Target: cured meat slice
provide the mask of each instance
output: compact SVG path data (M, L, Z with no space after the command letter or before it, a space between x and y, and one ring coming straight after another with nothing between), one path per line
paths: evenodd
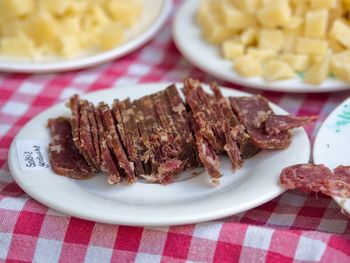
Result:
M89 123L90 123L92 139L95 152L95 154L94 158L97 165L96 167L100 168L101 164L101 160L100 155L101 157L100 148L100 143L99 139L98 128L95 114L95 110L93 104L91 103L89 103L88 114Z
M328 191L327 187L327 180L332 177L332 171L328 168L321 164L320 165L310 164L297 164L299 165L294 165L283 169L280 178L280 182L283 187L287 189L297 189L304 192L322 192L324 193Z
M281 133L282 132L287 131L291 129L298 128L308 124L314 121L318 118L318 116L302 117L287 115L269 115L265 123L265 131L270 135L277 135Z
M112 153L107 143L107 130L105 130L100 112L99 113L98 109L94 109L94 114L96 121L98 129L99 144L100 150L100 169L104 172L106 172L108 176L108 180L107 180L109 184L115 184L120 182L121 180L121 176L118 170L116 162L112 157Z
M239 148L238 143L236 139L238 137L238 133L243 132L240 130L238 130L240 126L239 125L234 128L231 129L227 122L225 122L224 127L224 132L226 144L225 144L224 148L232 162L232 166L234 170L235 169L242 166L243 160L241 154L241 152Z
M250 137L243 127L239 122L237 118L231 109L230 104L227 98L225 98L216 83L211 83L210 86L213 92L216 99L214 104L218 109L217 111L221 110L223 116L221 120L227 122L230 129L233 130L235 135L234 140L237 141L243 159L247 159L257 154L261 150L254 145ZM235 148L235 146L233 145L224 146L227 148ZM225 130L225 137L226 138L228 130ZM226 142L227 144L227 139Z
M141 174L145 174L144 168L140 158L144 153L145 151L142 144L140 142L140 135L137 126L133 109L129 98L121 102L117 100L113 101L113 112L117 120L120 119L117 125L119 134L124 134L123 144L125 148L129 158L135 163L135 175L140 176Z
M265 126L264 124L267 119L272 113L272 111L268 104L268 102L263 96L257 95L258 96L244 97L230 97L230 103L233 110L241 124L245 127L253 142L256 146L262 149L285 149L290 145L291 141L291 134L287 131L282 131L277 135L270 135L265 132Z
M197 153L194 137L190 129L190 126L188 114L177 89L175 85L170 85L165 91L167 98L167 104L170 108L170 113L174 123L176 131L178 137L180 137L181 143L182 148L187 160L187 168L192 168L200 166L200 162L197 158L198 154Z
M66 118L61 117L54 119L48 119L48 127L50 128L52 140L49 146L49 152L50 160L52 168L57 174L65 176L76 179L85 179L89 178L93 175L95 171L88 164L84 158L79 152L74 143L72 143L73 138L72 135L72 129L71 125L70 120Z
M222 151L222 147L219 140L218 141L217 136L212 128L210 123L206 115L199 104L198 103L199 99L197 95L190 86L191 85L185 83L185 85L183 91L186 98L186 101L191 109L193 113L193 120L197 123L198 127L198 131L208 142L213 147L215 151L220 152Z
M104 128L107 133L107 143L113 154L114 154L115 158L118 162L120 168L124 171L128 178L129 183L135 182L134 163L129 160L125 152L121 143L115 126L115 122L112 114L110 109L108 105L102 102L98 106L98 110L99 110Z
M334 168L334 173L332 177L328 179L328 185L329 195L334 195L346 198L350 198L350 166L338 166L335 170Z
M67 107L69 107L71 111L72 115L70 119L72 131L72 138L73 142L79 150L80 146L80 136L79 132L80 128L80 100L79 95L76 94L71 97L70 98L68 104L67 102Z
M80 142L80 150L89 164L96 169L100 168L99 167L98 161L96 157L97 156L94 145L92 135L91 126L89 118L89 110L90 106L88 101L84 100L80 100L80 126L79 130Z
M340 166L336 168L333 172L328 168L323 165L309 164L300 164L285 168L282 172L280 177L280 181L282 186L288 189L297 189L306 192L321 192L326 195L333 196L337 196L341 197L346 198L350 197L350 166Z
M208 141L201 133L198 126L194 120L190 122L192 123L195 136L196 144L199 157L199 158L208 172L209 175L214 183L218 183L218 180L222 175L220 171L220 161L218 156L213 148Z

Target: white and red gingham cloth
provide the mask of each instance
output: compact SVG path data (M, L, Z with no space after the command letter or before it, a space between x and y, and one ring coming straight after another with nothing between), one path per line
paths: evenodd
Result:
M308 195L292 191L288 191L279 197L261 206L241 214L206 223L174 227L149 228L121 226L97 223L79 219L58 213L32 199L22 191L14 181L8 169L7 157L10 144L16 134L27 121L47 108L75 93L84 93L118 85L151 82L178 82L188 75L207 82L213 78L193 67L180 54L174 45L170 33L171 19L155 38L155 39L132 54L107 64L86 70L55 74L42 75L0 74L0 262L146 262L286 262L350 262L350 220L340 210L336 203L330 198L323 196ZM348 92L324 94L306 94L300 95L266 92L261 93L293 114L306 115L320 115L318 122L306 130L313 141L319 127L324 119L339 103L350 95L350 89ZM233 88L244 89L235 85L221 82L220 84Z

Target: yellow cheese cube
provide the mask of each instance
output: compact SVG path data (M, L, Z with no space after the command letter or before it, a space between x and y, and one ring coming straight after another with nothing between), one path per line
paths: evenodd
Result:
M264 63L263 68L263 76L265 80L270 81L289 79L295 77L295 73L290 66L286 63L282 61L278 60L269 60Z
M3 16L16 17L23 16L27 15L31 13L34 7L34 1L32 0L0 0L0 15Z
M234 68L237 73L244 77L248 77L261 76L262 72L261 63L256 60L250 56L249 55L245 55L236 59L234 64Z
M305 36L310 37L324 37L327 29L328 23L328 10L324 9L320 9L322 10L312 10L307 12L305 22Z
M301 29L302 25L303 27L303 23L304 23L302 18L295 16L291 18L290 22L286 25L283 27L286 29L291 29L296 30Z
M285 41L282 50L285 52L295 52L296 48L297 38L298 40L298 34L290 33L285 33Z
M99 43L101 48L105 50L111 49L122 43L123 39L123 32L121 27L117 25L109 25L106 27L100 32L99 37L100 41Z
M241 43L247 46L250 45L256 44L257 40L258 33L258 29L253 27L251 27L242 31L242 32L239 37Z
M230 5L222 5L222 11L225 23L225 24L228 28L235 29L244 29L248 27L256 25L257 22L255 16L247 13L236 8Z
M141 13L142 7L141 3L139 1L135 0L127 0L129 1L121 0L115 0L113 1L107 1L106 4L106 9L115 21L117 21L126 26L130 26L134 25L137 21L137 20Z
M260 0L233 0L233 2L235 5L236 6L243 11L244 11L251 14L255 14L257 10L261 7L261 3Z
M7 56L20 57L27 57L31 58L34 56L35 52L35 47L33 41L29 38L23 35L20 36L11 38L1 38L0 41L0 54Z
M251 47L247 49L247 55L251 56L252 57L256 60L258 61L262 61L276 57L277 53L277 52L271 49L259 49Z
M32 16L30 20L28 22L26 26L27 26L27 32L29 36L33 39L35 43L39 45L44 44L53 40L53 39L57 39L61 37L64 32L61 32L60 29L59 25L55 20L51 14L47 13L40 13L36 16Z
M97 6L90 6L87 11L87 13L82 19L82 26L83 30L95 31L100 29L100 28L105 26L111 22L110 18L105 11L101 7L96 5Z
M298 0L298 2L294 8L294 12L293 12L296 17L299 17L304 18L306 13L309 8L308 4L307 2Z
M336 40L346 47L349 48L350 48L350 27L348 23L341 19L337 19L339 20L334 21L330 33L330 37Z
M292 12L290 7L288 1L280 0L275 0L277 1L272 1L264 6L258 13L257 16L260 23L262 25L266 27L277 27L282 26L282 27L286 25L290 22L292 16Z
M320 63L315 65L308 69L309 70L305 73L304 82L306 83L313 84L317 85L320 84L328 78L330 73L330 67L332 55L332 53L329 49Z
M337 4L337 0L310 0L310 4L312 8L328 8L326 9L334 8Z
M286 62L293 70L298 71L302 71L306 70L309 66L310 61L308 56L304 54L296 54L290 53L286 53L279 56L280 60Z
M333 75L337 78L345 81L349 83L350 83L350 62L345 62L337 60L333 60L332 58L331 64L331 68L330 70Z
M321 55L326 53L328 45L328 43L326 40L318 39L303 37L298 37L297 41L296 50L298 53L305 54L319 54Z
M233 60L243 55L245 50L245 46L242 44L236 41L232 40L228 40L222 43L222 49L224 57L225 58L229 60Z
M310 55L309 57L310 65L314 65L319 64L323 61L324 57L324 55Z
M79 53L81 50L80 41L76 36L72 35L65 35L60 38L59 41L59 47L60 55L62 55L64 57L73 57L79 55Z
M271 49L276 51L280 51L282 48L284 44L285 39L284 34L282 30L274 29L262 29L259 34L258 40L258 44L259 48L264 49Z

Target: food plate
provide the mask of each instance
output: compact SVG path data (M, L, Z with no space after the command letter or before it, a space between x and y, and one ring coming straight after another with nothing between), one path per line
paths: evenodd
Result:
M212 75L223 80L256 89L276 91L287 92L303 92L308 93L327 92L331 92L349 89L349 84L331 77L320 86L316 86L303 83L302 78L297 78L289 80L273 82L266 82L262 77L246 78L242 78L239 74L235 73L232 67L232 63L223 59L219 48L206 42L201 35L201 31L195 20L195 16L200 0L193 0L189 1L184 1L183 5L178 10L173 23L173 38L180 52L195 66Z
M143 4L143 13L140 21L131 29L126 32L125 42L115 48L105 52L85 55L77 58L67 59L59 59L57 58L44 61L35 61L19 59L12 59L0 58L0 71L7 72L43 73L44 72L55 72L79 69L97 65L123 56L135 50L148 41L154 36L164 23L171 9L172 1L170 0L151 0L153 1L142 0Z
M318 132L313 149L313 159L315 164L323 164L332 169L340 165L344 165L346 166L350 165L350 98L348 98L330 114ZM350 198L332 197L346 212L350 214Z
M34 118L17 134L11 146L9 154L9 167L16 181L24 191L40 202L58 211L81 218L102 222L127 225L177 225L211 220L242 212L260 205L274 198L284 192L283 188L278 185L280 171L285 167L294 164L308 162L310 154L310 144L304 129L297 129L293 131L293 142L287 150L277 151L264 151L245 162L242 168L233 173L230 160L222 157L222 176L219 186L213 186L206 172L201 171L183 173L180 180L169 185L148 184L140 181L132 185L123 184L119 185L108 185L106 178L103 173L85 181L78 181L57 175L49 168L30 169L22 168L18 154L17 144L24 145L36 140L50 141L49 129L46 127L48 118L71 115L69 111L62 103L45 111ZM128 97L135 99L164 89L167 84L145 84L141 85L98 91L82 97L96 103L100 101L111 103L113 98L124 99ZM224 96L233 96L246 95L248 94L229 89L222 89ZM277 114L287 113L277 106L271 105ZM42 150L42 156L47 151Z

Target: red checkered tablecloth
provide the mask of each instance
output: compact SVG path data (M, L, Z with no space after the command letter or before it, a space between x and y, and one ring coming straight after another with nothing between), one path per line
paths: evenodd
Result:
M24 193L14 181L8 168L7 157L10 144L16 134L26 122L47 108L75 93L84 93L114 86L137 83L171 81L178 82L188 75L204 81L215 79L192 66L183 58L174 45L170 33L171 19L167 23L152 41L135 52L108 64L84 70L57 74L37 75L13 74L0 74L0 262L169 262L237 262L350 262L350 220L340 210L336 203L330 198L323 196L308 195L292 191L288 191L277 198L261 206L243 213L211 222L175 227L131 227L96 223L72 217L56 212L34 200ZM312 142L319 127L328 114L343 100L349 96L350 92L323 94L291 94L264 92L262 94L290 112L298 115L320 115L318 122L306 129ZM257 92L231 84L218 81L222 85L251 92Z

